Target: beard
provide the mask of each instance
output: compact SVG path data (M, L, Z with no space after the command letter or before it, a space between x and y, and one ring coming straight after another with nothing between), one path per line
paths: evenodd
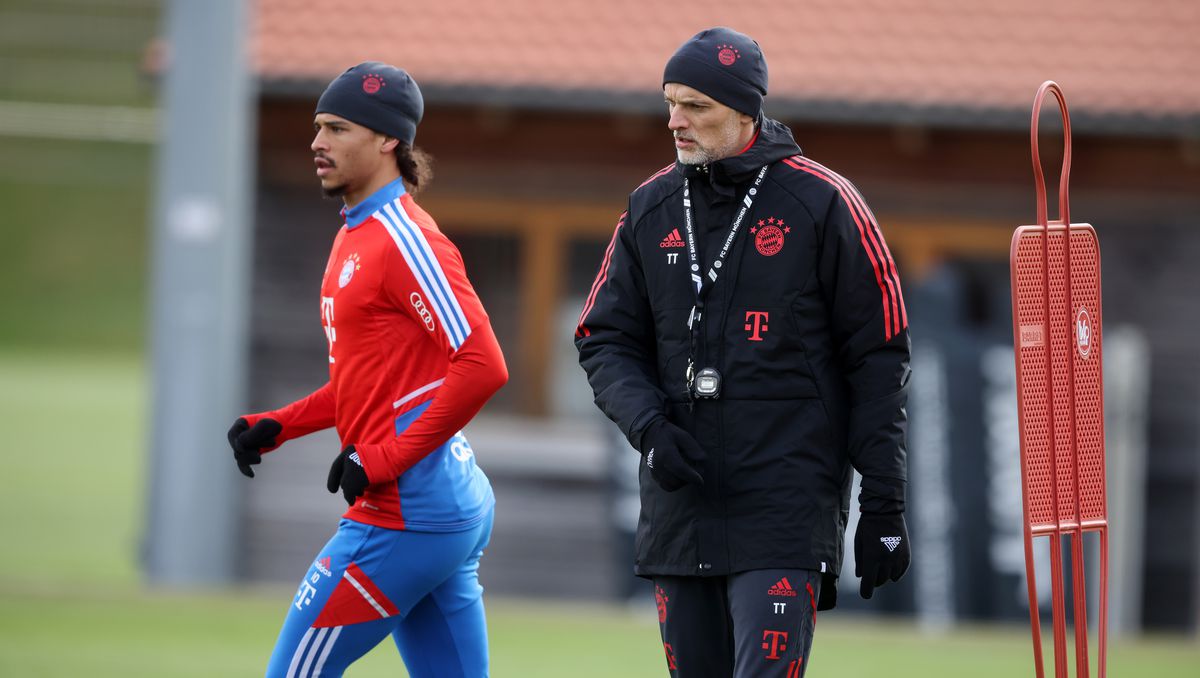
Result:
M737 115L731 115L716 132L716 137L711 145L703 145L697 139L692 138L696 145L696 149L688 150L677 149L677 157L680 164L703 166L735 154L738 150L738 137L740 130L739 121Z
M321 183L322 192L326 198L340 198L348 191L348 185L344 182L338 185L327 186L322 178ZM337 170L337 163L323 153L317 153L314 160L319 160L325 162L327 167L333 170Z
M677 156L679 163L686 165L705 166L718 159L712 151L703 147L698 146L695 150L686 151L681 149L677 149Z
M335 199L340 198L347 192L348 188L347 184L341 184L327 187L322 186L322 191L325 198Z

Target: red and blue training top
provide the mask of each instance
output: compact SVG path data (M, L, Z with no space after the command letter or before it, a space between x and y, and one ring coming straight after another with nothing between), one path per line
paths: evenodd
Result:
M278 443L335 425L343 446L354 445L372 484L343 517L384 528L455 532L479 522L495 502L491 489L461 429L507 380L508 372L487 316L466 275L460 253L397 179L354 207L343 210L345 223L335 238L322 283L320 304L321 322L328 340L329 382L305 398L277 410L246 416L252 426L260 418L271 417L283 424Z

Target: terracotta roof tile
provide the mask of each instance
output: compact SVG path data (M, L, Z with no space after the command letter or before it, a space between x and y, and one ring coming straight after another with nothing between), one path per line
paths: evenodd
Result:
M254 67L265 83L321 83L359 60L377 59L403 66L425 87L442 92L456 87L534 90L569 95L574 89L656 99L663 64L676 47L699 28L725 24L754 36L764 48L770 66L770 102L788 101L801 105L1027 111L1035 89L1046 78L1061 83L1073 111L1096 116L1168 117L1195 125L1200 118L1200 5L1196 0L1011 0L975 3L956 0L810 0L804 3L744 4L696 0L681 5L643 0L507 0L436 0L418 8L388 0L360 0L346 4L314 0L256 0L252 49Z

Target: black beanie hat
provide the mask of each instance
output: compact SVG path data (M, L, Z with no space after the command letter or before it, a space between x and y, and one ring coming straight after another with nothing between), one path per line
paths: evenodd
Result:
M411 146L415 137L417 126L423 117L423 97L416 83L405 70L374 61L361 63L345 71L330 83L318 101L315 113L330 113L397 139Z
M766 61L758 44L748 36L725 27L714 27L700 32L684 43L668 61L664 70L663 84L676 83L691 87L738 111L757 119L761 111L763 97L767 92L768 75Z

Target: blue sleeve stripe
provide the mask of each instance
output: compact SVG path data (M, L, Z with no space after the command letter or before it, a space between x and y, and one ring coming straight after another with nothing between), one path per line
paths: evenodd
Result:
M414 274L431 305L441 321L451 345L457 350L469 335L469 327L453 293L450 285L428 242L419 228L407 215L397 200L384 206L382 211L385 215L389 230Z
M375 214L385 226L408 264L426 297L440 321L453 348L457 350L470 334L470 327L441 266L421 230L408 216L397 199Z

